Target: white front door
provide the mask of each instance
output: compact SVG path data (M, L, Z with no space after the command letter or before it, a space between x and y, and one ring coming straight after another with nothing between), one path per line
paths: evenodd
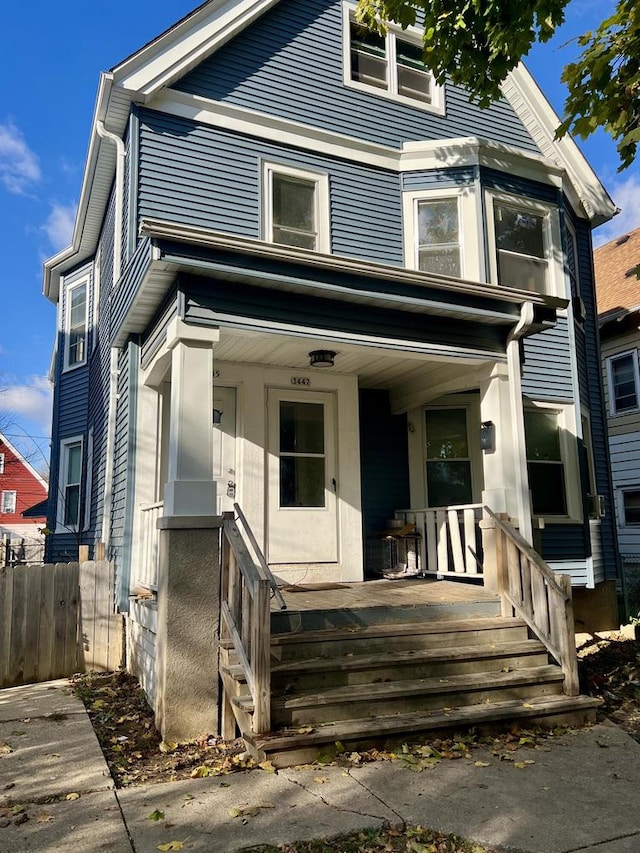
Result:
M233 510L233 504L236 499L236 392L235 388L214 386L213 400L213 476L217 486L216 512L219 516L223 512Z
M268 393L268 456L267 559L270 564L332 563L338 562L336 438L333 394L321 392L301 392L270 389Z

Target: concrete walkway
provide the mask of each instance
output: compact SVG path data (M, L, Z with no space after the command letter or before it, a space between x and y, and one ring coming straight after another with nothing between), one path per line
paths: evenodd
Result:
M141 786L115 791L83 705L70 693L67 682L52 683L0 691L0 741L15 750L7 755L0 745L0 824L8 805L21 804L29 819L16 827L13 814L9 825L0 828L0 853L33 853L113 851L117 853L156 853L158 846L179 840L185 849L225 853L260 843L280 843L331 835L390 822L418 823L445 832L452 832L487 845L529 853L640 853L640 746L614 725L600 725L549 741L543 749L518 749L517 761L530 763L521 769L482 750L473 750L473 760L442 761L432 770L415 773L398 763L380 762L346 770L337 767L288 769L275 774L256 769L227 776ZM157 810L165 815L159 822L148 819Z

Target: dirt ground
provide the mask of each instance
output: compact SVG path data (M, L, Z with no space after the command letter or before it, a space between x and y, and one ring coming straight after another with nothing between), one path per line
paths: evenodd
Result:
M154 726L152 713L135 678L123 671L115 673L92 673L74 677L76 691L85 704L116 784L120 787L136 784L220 775L252 767L253 761L245 755L242 740L226 742L216 736L205 735L199 740L184 744L164 744ZM608 717L640 743L640 642L617 636L604 640L593 639L579 650L581 692L603 698L600 718ZM346 764L395 758L398 752L407 760L426 766L442 760L453 759L471 753L480 740L473 730L450 738L429 738L414 744L396 744L359 753L349 753L320 757L320 761L335 760ZM498 754L509 756L521 743L528 745L551 736L547 731L515 730L491 739Z

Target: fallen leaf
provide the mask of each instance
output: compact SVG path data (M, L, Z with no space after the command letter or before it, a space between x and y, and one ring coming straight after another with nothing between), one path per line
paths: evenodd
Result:
M36 823L46 823L50 822L54 820L53 815L43 812L36 816Z
M212 775L210 768L205 765L201 765L193 770L190 774L191 778L204 778Z
M313 781L319 784L323 784L329 782L329 778L327 777L320 776L318 777L314 777Z
M156 809L149 815L147 819L153 821L159 821L164 819L165 815L162 811Z
M230 809L229 810L229 816L233 818L237 818L243 814L243 810L239 808L235 807L234 807Z
M159 746L160 751L163 753L174 751L177 747L177 743L173 742L168 742L162 741Z
M0 755L4 755L12 753L14 751L12 747L8 744L4 742L0 742Z
M76 800L80 798L80 794L76 792L73 792L66 795L66 800L71 801L72 801Z
M276 773L276 769L272 762L267 760L260 763L258 766L266 772L271 773Z
M25 807L24 805L16 804L11 809L11 813L12 815L16 815L20 814L25 811Z
M175 840L164 844L157 845L157 849L163 853L168 853L168 851L181 851L184 847L184 842Z
M230 783L222 781L221 783L220 781L220 787L222 788L226 788L231 787Z
M474 764L474 766L479 767L486 767L490 766L490 763L489 762L477 761Z
M527 765L525 762L514 762L514 767L515 767L519 769L526 769Z

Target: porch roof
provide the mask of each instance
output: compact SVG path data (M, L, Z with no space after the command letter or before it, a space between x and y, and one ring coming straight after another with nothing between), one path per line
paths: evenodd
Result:
M566 301L557 298L489 284L466 281L400 267L272 244L256 239L238 237L202 228L157 220L143 220L140 231L144 239L131 259L114 294L114 346L122 345L129 334L143 333L154 316L179 272L190 272L231 282L240 282L258 287L379 308L504 327L505 331L519 321L523 304L532 303L534 310L534 320L527 334L555 324L557 308L566 307Z

